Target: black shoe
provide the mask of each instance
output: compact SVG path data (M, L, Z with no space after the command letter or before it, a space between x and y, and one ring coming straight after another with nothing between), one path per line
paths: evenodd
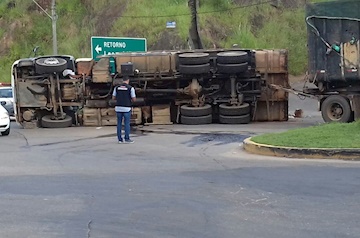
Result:
M124 141L126 142L124 143L130 143L128 144L134 143L134 141L130 139L128 139Z

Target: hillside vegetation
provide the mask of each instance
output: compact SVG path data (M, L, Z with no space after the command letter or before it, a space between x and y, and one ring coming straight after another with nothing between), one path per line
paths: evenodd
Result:
M91 57L90 44L91 36L114 36L147 38L148 50L187 49L190 23L191 19L190 11L187 5L188 0L104 0L100 1L90 0L56 0L56 11L58 16L57 27L58 53L70 55L77 57ZM296 75L306 72L307 62L305 11L305 0L277 0L279 6L275 7L265 0L200 0L200 6L198 10L200 22L200 34L206 48L227 48L237 43L241 48L268 49L289 49L289 67L290 73ZM11 64L17 59L33 56L32 48L39 46L38 55L52 55L52 21L32 0L1 0L0 5L0 73L2 77L0 81L9 81ZM36 0L40 5L51 15L51 0ZM166 21L176 21L176 29L165 29ZM317 2L321 1L313 0L308 2Z

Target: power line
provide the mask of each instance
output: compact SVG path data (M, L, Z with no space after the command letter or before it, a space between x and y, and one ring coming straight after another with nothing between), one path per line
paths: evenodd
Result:
M260 2L247 5L240 6L231 8L223 9L218 10L201 12L202 11L197 12L197 14L205 14L221 12L231 11L249 7L251 7L266 4L274 2L272 1L274 0L270 0L268 1ZM192 14L187 13L185 14L171 15L167 15L149 16L144 15L142 16L128 15L122 16L120 17L133 18L166 18L177 17L188 16Z
M214 13L219 12L230 11L244 8L256 6L265 4L273 2L272 0L269 1L261 2L247 5L243 6L241 6L235 7L231 9L227 9L217 10L205 12L198 12L198 14L203 14Z

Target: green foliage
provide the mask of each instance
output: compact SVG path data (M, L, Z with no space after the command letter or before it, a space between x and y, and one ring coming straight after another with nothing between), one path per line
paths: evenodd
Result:
M301 9L291 12L284 12L281 14L277 14L273 17L271 21L267 21L262 29L258 33L259 37L258 41L259 47L264 48L284 48L289 50L289 68L291 69L291 73L296 75L304 73L306 70L307 51L306 46L306 27L305 23L304 18L305 13L303 9Z
M360 148L360 133L353 133L360 130L360 121L351 123L334 123L324 124L317 126L299 129L290 130L282 133L276 133L266 134L258 136L253 137L252 141L259 143L264 144L279 146L291 147L308 148Z
M209 0L205 3L211 6L215 9L228 9L226 8L231 7L231 2L233 1L229 0Z
M177 31L180 37L184 40L187 38L190 23L189 10L186 4L187 0L181 0L173 1L175 0L152 1L141 0L137 1L132 1L128 4L123 17L121 17L114 23L111 34L115 36L140 37L147 38L148 47L155 44L162 32L166 30L166 21L176 21L177 25Z
M90 57L90 37L98 34L98 29L104 24L109 28L108 35L103 36L143 37L147 39L149 51L157 43L164 32L170 32L185 43L189 35L189 28L191 20L190 10L187 5L188 0L104 0L100 1L90 0L56 0L56 8L58 16L57 27L58 54L70 54L76 57ZM292 9L274 8L267 4L247 7L239 1L231 0L209 0L200 2L199 17L202 40L207 48L219 47L228 48L235 44L245 48L289 49L289 69L291 74L302 74L306 71L307 61L305 13L303 9ZM52 28L51 19L43 12L36 7L34 1L14 0L1 0L0 5L0 40L6 38L10 47L0 58L0 74L9 76L12 63L18 59L33 56L32 49L38 45L40 54L52 55ZM176 21L176 29L169 30L165 27L167 21ZM322 2L325 0L314 0L310 2ZM15 3L15 7L11 7L8 3ZM1 79L9 82L9 77ZM246 1L248 6L252 1ZM114 15L120 17L113 19ZM46 9L50 15L50 9Z
M16 20L20 18L25 16L26 14L25 10L30 6L31 2L32 1L15 0L9 1L11 0L4 0L0 1L0 18L2 18L6 20Z

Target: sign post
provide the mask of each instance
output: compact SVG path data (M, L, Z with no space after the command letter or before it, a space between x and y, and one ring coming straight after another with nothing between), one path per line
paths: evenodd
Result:
M92 36L91 39L91 51L92 57L95 61L99 60L98 56L105 55L112 55L117 53L126 52L147 52L147 43L145 38L136 38L114 37L102 37Z

